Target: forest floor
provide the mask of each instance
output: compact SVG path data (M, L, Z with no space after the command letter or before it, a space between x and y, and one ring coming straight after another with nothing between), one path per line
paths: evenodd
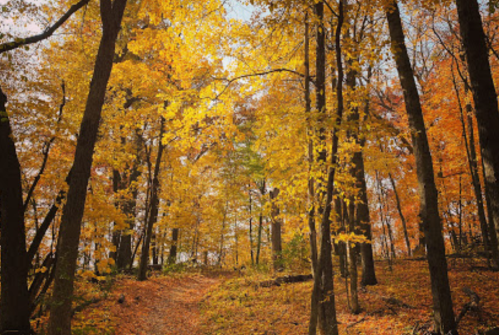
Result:
M177 273L166 275L156 274L147 280L141 282L132 277L126 276L120 276L110 285L103 283L97 285L79 281L77 290L81 295L79 300L91 303L83 311L76 314L73 320L73 334L82 335L98 334L103 335L190 335L201 334L201 327L200 306L207 293L214 290L225 280L231 277L224 273L209 273L204 275L199 272L191 273Z
M345 278L335 275L335 298L340 334L398 335L428 334L432 326L432 304L428 266L426 261L419 260L398 260L391 265L384 261L375 262L378 285L359 289L359 299L362 310L357 316L349 312ZM289 284L267 288L257 285L269 275L254 273L227 281L211 292L202 310L203 322L203 334L262 335L308 334L308 327L312 282ZM449 259L449 276L456 317L470 298L465 292L467 287L480 296L480 313L472 312L467 313L459 324L460 335L474 335L499 325L499 272L493 272L486 269L481 261L470 259Z
M156 275L143 282L138 282L134 278L123 276L116 278L112 284L92 284L87 281L79 281L78 291L82 292L81 301L95 301L75 316L73 324L74 334L195 335L262 335L307 334L312 281L262 288L258 283L273 278L271 274L250 269L244 272L211 272L201 271ZM349 312L345 279L335 275L335 292L340 334L370 334L374 335L391 334L425 334L432 326L432 307L428 269L426 261L400 260L391 266L386 262L377 262L376 267L379 284L360 290L359 297L362 309L360 314L354 315ZM456 316L470 299L463 289L468 288L479 294L481 313L468 312L459 325L460 334L471 335L499 325L499 272L490 272L473 260L451 259L449 263L449 273ZM124 302L118 302L123 294Z

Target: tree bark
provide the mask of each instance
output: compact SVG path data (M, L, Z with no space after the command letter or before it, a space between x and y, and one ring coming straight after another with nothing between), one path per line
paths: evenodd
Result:
M0 333L13 332L25 335L30 334L30 307L27 283L28 269L25 236L23 199L21 179L21 170L13 138L8 115L6 108L7 98L0 87L0 188L1 226L0 242L1 248L1 274L0 327Z
M490 238L496 249L499 229L499 130L499 112L496 92L490 66L485 35L479 10L478 0L456 0L461 35L466 57L475 107L475 111L484 166L485 183L486 191L489 195L489 201L488 205L491 209L492 218L489 218L490 223Z
M91 169L93 155L107 84L111 73L115 51L115 45L120 28L123 15L127 0L101 0L100 4L103 27L103 32L95 64L93 76L81 126L78 139L66 204L64 208L61 223L60 236L53 294L53 305L51 309L49 324L49 335L71 335L71 306L73 295L73 284L75 275L82 219Z
M282 246L282 222L279 217L279 208L275 203L279 192L279 188L275 188L270 192L271 206L271 217L272 221L271 228L272 253L273 267L275 271L283 271Z
M169 253L168 262L169 265L172 265L176 263L177 253L178 242L179 232L179 228L173 228L172 231L172 242Z
M417 168L418 188L421 204L421 211L420 215L424 225L424 235L427 248L433 300L435 330L442 334L457 334L447 270L447 262L445 256L445 247L442 232L442 226L438 206L438 194L434 178L433 165L418 92L406 47L404 34L397 2L393 1L392 6L386 7L386 12L390 34L392 52L395 59L397 70L402 87L412 138Z
M391 185L394 191L396 202L397 210L401 219L405 241L408 252L408 256L411 257L412 255L412 251L408 234L406 220L402 210L400 198L397 190L395 181L390 172L389 174L388 174Z
M263 201L266 190L265 185L266 187L265 179L263 179L259 188L261 196L260 199L260 205L259 222L257 238L256 264L258 265L260 260L261 248L262 241L263 221ZM224 211L224 222L226 213Z
M304 94L305 102L305 112L309 118L308 133L309 138L308 145L309 174L312 172L312 166L314 162L314 148L313 141L314 131L311 125L311 121L310 117L311 111L311 93L310 84L311 80L310 75L310 47L309 24L308 11L305 16L304 56L305 76L305 90ZM318 268L318 259L317 236L315 217L315 202L316 198L315 185L315 181L313 177L309 175L308 188L308 204L309 208L308 215L308 222L310 233L309 239L310 243L311 266L314 280L319 277ZM311 309L309 321L309 335L315 335L317 332L319 297L319 293L318 286L315 284L311 296Z
M252 197L250 185L248 185L249 189L249 216L250 214L249 221L249 235L251 262L252 265L255 264L255 260L253 246L253 227L252 222L253 224L252 217Z
M463 111L460 92L453 71L452 72L452 79L460 113L460 119L462 126L462 135L465 146L471 178L477 204L477 212L482 232L482 236L485 249L490 252L495 266L499 263L499 256L497 246L494 247L491 243L491 240L495 240L490 238L489 229L485 213L482 191L478 169L478 163L475 146L475 139L473 127L473 109L470 102L468 100L465 105L466 119ZM459 251L461 250L462 244L462 202L460 197L459 206L460 210L459 223L460 236L459 241ZM465 88L465 95L468 91L468 86L467 82L464 82ZM497 239L495 239L496 245L497 243ZM460 180L460 187L461 185L461 178ZM460 196L461 194L461 187L460 189Z
M320 253L318 257L318 275L314 281L314 290L317 289L319 293L319 310L318 323L320 333L324 335L338 335L338 325L336 317L332 255L331 228L330 216L332 208L334 186L339 138L338 134L343 115L343 68L341 50L341 30L343 25L344 15L343 0L339 0L339 13L335 35L335 44L337 75L336 95L337 99L337 111L333 120L332 141L330 156L330 167L326 169L327 173L327 180L325 184L326 191L319 195L319 199L324 202L320 212L322 216L320 227ZM325 42L326 34L324 22L324 1L319 1L314 7L318 23L316 31L316 109L320 116L321 126L319 130L319 139L322 145L326 148L326 133L324 125L326 114L326 57ZM325 168L327 164L327 153L325 148L319 153L318 160Z

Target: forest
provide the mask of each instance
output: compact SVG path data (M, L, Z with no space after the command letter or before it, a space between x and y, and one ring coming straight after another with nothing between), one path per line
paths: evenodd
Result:
M499 108L495 84L499 79L499 0L0 0L0 334L47 335L117 334L178 335L224 334L239 335L315 334L499 335Z

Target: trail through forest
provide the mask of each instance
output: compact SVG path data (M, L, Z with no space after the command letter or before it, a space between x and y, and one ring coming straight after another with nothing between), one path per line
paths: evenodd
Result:
M113 295L119 298L122 293L125 297L122 304L117 303L110 312L117 318L115 330L115 334L158 335L168 334L175 335L200 334L199 306L207 292L221 283L221 279L198 275L200 276L184 276L180 278L160 277L141 282L133 280L123 280L114 291Z

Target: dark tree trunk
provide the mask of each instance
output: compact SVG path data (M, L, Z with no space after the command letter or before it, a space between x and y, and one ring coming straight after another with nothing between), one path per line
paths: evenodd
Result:
M497 234L499 230L499 133L499 112L496 92L493 80L488 56L489 52L486 42L477 0L456 0L460 27L460 31L468 65L468 69L475 106L475 113L478 125L479 138L484 166L485 185L490 201L487 205L491 208L492 218L489 218L491 244L495 246L495 252L497 256Z
M371 230L370 217L365 176L364 160L362 152L354 153L353 163L355 164L357 171L356 176L357 184L359 188L359 193L360 203L357 204L357 219L360 223L360 228L362 232L369 241L369 243L363 243L360 245L361 257L362 271L361 286L375 285L378 283L375 272L373 251L372 244L372 234Z
M279 217L279 209L276 203L276 199L279 193L279 188L275 188L270 192L271 204L271 217L272 221L271 230L272 252L273 266L275 271L283 271L282 246L282 222Z
M391 185L394 191L396 202L397 210L401 219L405 241L408 252L408 256L412 256L412 251L408 234L406 220L404 215L402 209L400 198L397 190L395 181L392 176L390 172L389 174L388 174Z
M260 187L259 185L260 195L261 193L260 201L260 205L259 222L257 238L256 264L258 265L260 260L261 248L262 241L263 221L263 199L266 192L265 185L266 185L265 180L262 180ZM224 222L226 213L224 211Z
M405 39L397 3L395 1L386 10L391 40L391 47L402 87L412 138L417 168L418 188L421 204L421 219L424 225L424 235L427 248L432 290L435 328L440 334L457 334L447 270L447 262L445 256L445 248L438 206L438 192L435 184L432 159L429 147L419 96L405 43Z
M475 138L473 126L473 109L470 102L467 102L465 106L466 118L462 106L460 92L453 73L452 74L452 78L460 112L460 120L462 125L463 139L465 145L475 197L477 202L477 211L481 229L484 246L486 251L490 252L495 268L499 263L499 256L497 248L497 239L490 238L489 228L486 217L485 212L481 185L479 177L478 166L478 161L475 146ZM462 202L460 197L460 214L459 227L460 231L459 246L459 251L461 250L462 242ZM469 90L466 81L465 84L465 94ZM493 244L494 240L496 243L495 247ZM460 189L460 196L461 194L461 187Z
M151 239L151 243L152 259L152 265L158 265L159 261L159 257L158 244L157 242L158 236L157 232L154 232ZM159 208L159 203L158 206Z
M9 119L6 109L7 98L0 87L0 199L1 215L0 219L1 225L0 243L1 247L1 289L0 312L0 333L12 332L26 335L30 334L30 308L27 282L28 268L25 237L24 215L20 165L12 135Z
M125 201L123 207L123 211L127 218L126 220L127 226L126 230L123 231L121 235L119 248L117 258L117 268L120 270L126 269L130 266L132 259L132 234L135 224L135 215L137 200L138 192L137 188L135 184L140 174L137 163L137 165L134 166L130 175L129 188L132 188L131 193L131 199Z
M73 284L75 275L82 219L83 215L94 150L107 84L111 73L115 51L115 45L120 28L123 15L127 0L101 0L100 4L103 27L103 32L95 64L93 76L76 147L76 151L70 179L67 201L63 211L60 232L60 239L57 252L58 256L53 293L53 302L49 323L49 335L71 335L71 307L73 295Z
M355 152L352 161L355 166L355 175L356 185L359 190L359 197L360 201L357 205L356 220L362 234L368 239L369 243L362 243L360 247L362 271L361 284L363 286L374 285L378 284L375 272L373 250L372 236L370 220L369 205L367 194L367 188L365 176L365 169L364 164L363 151L359 150L358 152ZM365 111L364 118L367 118L370 108L369 101L369 97L367 97L365 103ZM365 146L365 137L362 137L359 142L362 150ZM371 69L369 69L368 78L371 76Z
M227 200L224 208L222 226L221 234L220 239L219 254L218 261L218 265L222 265L224 256L224 250L225 230L226 222L227 218L228 204L228 200ZM259 248L257 251L257 263L258 265L259 253Z
M177 255L178 240L179 234L179 228L173 228L172 231L172 242L169 253L168 262L169 265L172 265L176 263Z
M117 169L113 169L112 182L113 180L113 192L115 197L114 206L118 209L120 209L122 200L118 194L123 188L123 184L121 174ZM116 222L114 225L112 232L111 241L115 249L109 253L109 257L115 261L116 261L119 248L120 248L121 230L116 228Z
M315 185L315 181L313 177L309 175L308 188L308 203L310 208L308 214L308 222L310 233L310 252L313 277L317 278L319 277L318 268L318 258L317 237L315 217L315 202L316 198ZM305 68L305 112L307 116L311 113L310 64L310 47L309 24L308 11L305 17L304 56L305 60L304 64ZM311 309L309 323L309 335L315 335L317 332L319 297L319 287L315 284L311 296ZM314 129L310 126L311 121L309 118L308 133L309 138L308 147L309 173L311 172L312 166L314 163L314 147L313 143Z
M155 164L153 178L151 187L150 210L143 240L141 257L138 276L138 280L142 281L147 279L147 269L149 258L149 252L153 231L153 226L157 221L159 209L159 191L160 187L159 182L159 177L160 169L164 147L162 140L164 132L164 127L165 119L161 117L160 133L158 139L158 151Z
M343 0L339 1L339 15L335 35L335 43L337 74L337 112L333 120L332 141L330 156L331 164L327 170L327 182L325 179L325 187L326 191L318 196L323 205L320 211L321 215L320 234L320 252L318 256L318 275L314 280L314 288L319 294L319 312L318 319L319 331L324 335L338 335L338 325L336 317L332 258L331 225L330 218L333 196L339 137L338 133L343 115L343 70L341 50L341 31L343 24ZM321 0L314 6L318 24L316 31L316 109L320 116L321 126L319 130L319 139L322 145L326 146L326 131L324 126L326 114L326 53L325 42L326 34L324 22L324 4ZM325 168L327 164L327 153L325 148L319 154L318 160Z
M253 246L253 227L252 222L253 224L252 217L252 197L250 185L248 185L249 189L249 216L250 214L249 221L249 237L250 247L251 263L252 265L255 264L255 260Z
M350 309L353 314L357 314L360 312L360 308L358 296L358 272L357 268L358 262L358 249L353 242L347 242L347 259L349 267L348 272L350 294L349 305ZM356 209L355 196L353 193L349 198L349 202L345 209L348 214L348 232L358 235L360 230L360 222L356 216ZM352 105L349 109L348 120L355 128L347 132L348 140L354 143L359 143L359 128L360 118L358 106ZM346 78L346 83L348 90L352 93L354 93L356 88L357 72L352 66L353 60L347 62L348 66L348 70ZM356 184L358 183L357 176L357 167L353 161L354 157L352 157L352 166L350 169L350 173Z

